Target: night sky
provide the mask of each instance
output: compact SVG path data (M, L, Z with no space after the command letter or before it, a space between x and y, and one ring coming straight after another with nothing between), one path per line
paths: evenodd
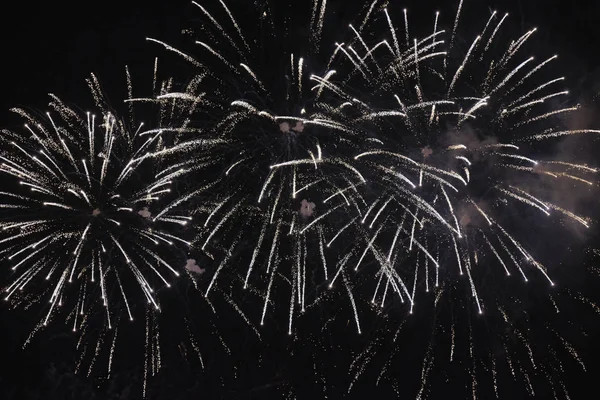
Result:
M91 71L96 73L108 93L124 94L124 64L131 68L135 83L151 85L153 59L174 57L144 38L152 37L176 44L181 41L181 29L192 26L198 13L188 1L178 0L146 2L138 0L110 1L73 5L67 2L16 2L3 10L0 16L2 53L0 81L0 127L11 127L21 122L7 110L15 105L45 109L49 93L54 93L70 102L90 101L85 80ZM346 370L350 358L343 353L364 351L366 341L384 322L367 316L363 322L366 333L357 339L350 313L346 310L328 333L321 333L320 325L329 315L324 312L318 323L300 317L298 325L304 324L295 340L288 337L285 328L264 333L261 341L246 327L225 311L217 326L228 331L225 336L231 343L231 355L224 355L213 337L200 337L199 341L208 345L205 371L175 354L165 356L162 373L148 381L148 399L218 398L223 399L282 398L289 392L296 393L298 399L340 398L346 395L349 378ZM36 338L27 349L21 351L21 345L39 316L33 311L10 310L0 306L0 400L58 399L137 399L141 397L141 369L134 359L140 355L122 356L122 370L116 370L110 383L86 378L84 373L73 375L74 355L72 351L73 341L68 327L56 326ZM490 8L512 12L512 21L524 30L536 25L540 31L536 39L547 54L559 53L561 66L573 92L583 100L590 101L600 93L600 30L596 27L600 17L600 3L591 1L498 0L490 3ZM565 378L573 400L597 397L596 379L600 365L596 360L600 354L600 316L582 312L587 325L598 329L577 345L589 371L585 374L571 364L566 364ZM584 246L575 247L575 257L563 264L573 272L569 279L598 300L595 286L587 282L580 265L594 263L590 256L580 253ZM407 375L408 398L414 398L414 377L418 380L423 356L407 351L407 361L396 373ZM426 3L418 13L423 14L428 25L436 4L428 1L390 1L412 11ZM374 379L357 387L348 398L362 398L376 394L371 384L378 374L370 372ZM431 398L467 398L470 394L460 390L463 384L448 385L447 397ZM598 227L594 226L595 234L590 234L585 245L600 247L597 237ZM344 13L343 1L330 1L330 7ZM330 389L324 389L320 381L324 370L332 376L326 377ZM454 16L455 3L445 5L446 17ZM414 333L428 324L417 321L413 324ZM571 320L576 324L579 310L574 308ZM177 354L177 344L165 349ZM394 391L385 389L380 393L390 396ZM238 0L227 2L234 8ZM598 127L600 118L592 117ZM465 8L469 3L477 0L465 0ZM545 399L545 393L535 398ZM418 19L411 22L416 27Z

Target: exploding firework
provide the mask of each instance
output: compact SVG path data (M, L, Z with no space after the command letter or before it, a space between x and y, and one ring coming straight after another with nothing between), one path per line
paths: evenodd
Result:
M547 295L555 284L552 275L558 272L543 265L545 251L531 231L538 227L538 235L550 230L587 231L593 219L579 215L585 199L592 196L598 170L573 159L573 154L561 154L557 159L554 145L548 140L600 131L565 127L565 119L579 109L565 100L568 91L561 87L565 77L545 78L557 55L537 61L525 52L537 29L503 42L507 17L495 12L481 24L483 29L473 39L464 41L459 29L462 1L451 29L444 30L436 12L431 33L412 40L406 10L398 25L391 11L374 1L358 30L351 26L353 38L337 56L354 70L345 80L340 102L345 101L349 126L375 138L369 148L357 154L355 167L378 188L361 214L365 247L352 267L372 291L368 299L379 306L403 303L411 315L420 296L425 309L431 299L435 314L449 307L462 317L437 318L435 332L451 331L453 352L457 321L470 321L485 313L484 319L509 331L515 345L502 358L512 366L509 353L526 351L531 361L524 363L520 358L519 374L533 393L533 375L556 383L562 355L547 356L550 347L531 343L554 329L529 334L514 321L524 322L514 310L523 308L523 301L505 294L513 285L524 285L539 277L548 284L541 292ZM425 358L420 396L424 394L436 351L430 347ZM481 359L477 339L469 332L471 360ZM477 394L477 383L482 373L472 360L472 394ZM496 378L494 351L482 364ZM357 368L360 375L372 354L366 353ZM467 305L460 294L465 288L471 297ZM487 345L479 334L479 347ZM360 333L359 313L354 316ZM372 265L365 265L372 254ZM572 349L569 343L557 344ZM404 38L397 32L404 28ZM432 292L435 298L421 293ZM578 360L575 350L569 353Z
M381 70L380 76L367 81L377 102L358 102L355 107L360 116L356 121L385 142L359 154L354 158L364 161L371 178L382 183L381 193L368 205L361 222L374 231L368 243L375 243L378 235L392 240L386 251L377 253L383 274L399 295L405 295L411 304L414 293L408 290L408 283L393 271L391 260L406 249L421 258L424 287L439 286L440 250L454 255L454 263L447 262L442 271L452 275L451 263L458 274L468 276L478 313L484 311L470 272L483 253L493 254L507 277L516 272L526 281L535 270L554 285L546 269L510 231L511 220L530 221L532 212L544 217L556 218L562 225L563 217L588 229L591 220L558 205L565 180L584 194L594 187L596 169L583 164L551 159L543 153L546 147L534 147L540 139L595 132L591 130L566 130L555 117L576 111L578 107L561 106L548 112L548 99L566 95L568 91L553 88L565 78L537 81L540 72L556 55L526 69L533 59L516 60L535 28L505 46L493 42L505 19L493 13L479 36L462 50L455 37L460 13L457 17L454 30L445 41L439 37L446 32L438 29L437 13L433 33L421 40L406 41L407 50L401 51L390 14L383 8L381 18L388 22L393 39L393 48L384 40L371 47L357 34L368 55L360 57L362 65L345 53L365 77ZM366 62L371 57L374 64L370 69ZM387 98L394 106L383 104Z
M316 1L308 14L310 31L292 29L299 18L292 21L293 10L272 10L260 1L248 10L241 6L232 12L222 0L212 10L198 3L192 3L205 21L196 41L197 50L185 52L159 41L151 39L183 57L197 69L199 83L196 92L170 93L172 97L197 102L198 106L190 126L198 127L190 140L200 137L211 143L193 156L201 166L195 179L200 187L193 191L189 200L199 205L193 213L201 231L194 244L216 263L206 295L226 276L240 278L240 285L264 298L260 320L262 325L270 303L280 304L283 290L290 294L284 306L289 317L289 333L296 310L303 311L319 297L321 282L337 278L335 263L328 264L327 249L337 238L341 264L347 261L340 235L353 221L351 216L363 207L357 187L364 183L364 177L351 165L352 157L363 147L364 137L358 132L345 126L341 115L343 108L331 106L324 95L337 73L330 64L332 56L321 53L326 3ZM335 55L339 47L327 46ZM244 20L237 19L235 15L244 15Z
M93 320L108 324L97 342L88 342L91 370L103 344L110 341L108 368L110 374L120 318L145 314L145 376L156 374L161 364L160 315L151 310L163 308L155 292L185 270L194 283L184 287L185 305L195 302L199 282L206 283L203 298L225 287L243 287L263 297L259 313L262 324L268 308L284 304L290 334L295 314L321 303L320 284L337 285L349 296L359 333L359 308L353 294L367 286L372 308L390 306L391 314L399 312L398 302L426 315L437 315L421 372L420 396L424 396L435 365L441 365L437 351L438 333L448 340L449 361L460 360L469 375L468 389L476 397L484 375L498 392L497 378L506 374L520 379L531 393L537 378L559 383L565 353L578 363L582 360L568 340L548 325L534 333L526 328L532 317L516 311L534 307L513 293L515 275L531 285L540 281L554 286L553 274L542 265L542 253L525 230L575 223L587 229L592 220L578 215L575 197L595 186L596 169L570 159L551 159L546 140L599 131L562 128L560 119L578 108L560 103L568 92L556 88L564 78L539 80L557 57L520 59L535 30L506 43L500 40L507 20L494 12L476 39L464 41L458 32L462 2L451 30L442 30L436 13L432 33L412 40L406 10L400 24L377 0L367 4L346 45L326 40L327 1L314 1L306 16L307 25L299 24L295 9L274 11L259 0L250 11L241 6L233 12L220 0L213 9L194 3L205 23L195 35L197 49L187 53L153 39L197 68L197 73L181 91L165 82L156 96L133 98L130 87L127 104L157 107L158 127L147 131L134 117L122 121L111 111L94 77L91 85L99 115L81 113L52 97L53 112L45 117L18 110L29 123L23 131L4 132L1 171L8 176L3 205L1 252L15 273L5 295L15 305L50 300L41 327L65 310L74 330L95 331ZM357 379L388 337L378 332L375 342L355 359L351 369ZM187 319L169 332L187 331L192 346L181 345L178 351L204 362ZM381 370L381 378L402 355L396 345ZM494 324L493 333L481 333L471 320ZM178 178L187 192L182 196L169 191ZM397 319L390 318L387 330L398 340ZM221 292L246 323L248 319L226 293ZM559 293L549 299L557 313ZM186 254L192 241L199 255ZM200 228L194 240L186 227ZM145 312L135 312L141 298Z
M184 169L161 165L157 157L166 151L161 139L163 129L145 129L143 123L118 119L108 108L97 80L93 75L88 81L100 113L81 113L52 95L50 106L54 111L42 116L20 109L13 109L27 121L23 131L3 130L2 172L12 178L5 183L3 209L11 212L3 217L3 253L13 272L13 281L5 290L5 301L20 293L44 288L42 294L50 304L43 323L48 324L55 310L68 298L76 301L82 316L87 305L95 301L92 296L98 294L106 307L107 323L111 325L111 306L113 295L121 297L129 318L133 319L132 309L140 295L155 308L159 308L154 291L169 286L171 281L181 273L166 260L175 249L189 245L169 225L186 226L191 218L186 215L166 215L160 211L165 197L171 194L170 184ZM82 319L74 318L74 330Z
M230 352L214 324L215 305L208 303L195 287L203 272L189 256L189 244L192 239L191 216L177 205L181 202L175 182L193 167L177 156L183 147L173 142L169 134L183 129L187 110L171 99L149 102L144 98L134 98L130 75L127 69L126 117L120 120L110 106L96 77L92 75L88 82L94 102L95 114L68 105L52 94L50 104L51 112L41 115L21 109L13 110L27 121L24 129L2 131L1 170L3 174L1 251L4 263L10 266L10 283L4 287L4 299L14 307L29 308L36 303L46 304L44 315L27 340L26 345L44 327L62 316L78 337L76 347L79 353L76 371L107 377L116 366L130 359L144 359L144 390L148 376L156 374L161 365L161 344L164 340L186 359L195 354L203 368L203 357L196 336L208 329L210 334L201 337L218 339L212 348ZM156 82L157 60L154 87L158 97L169 90L171 82ZM175 328L161 339L160 327L165 324ZM143 345L125 350L128 339ZM169 301L159 291L171 287ZM225 294L225 303L237 310L235 303ZM176 280L182 273L191 279ZM145 125L137 118L148 117Z

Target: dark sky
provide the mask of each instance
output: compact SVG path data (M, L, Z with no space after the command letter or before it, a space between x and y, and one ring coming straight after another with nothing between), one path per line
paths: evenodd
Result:
M13 2L0 12L0 44L2 48L0 83L0 126L10 126L16 123L7 108L24 105L43 108L47 102L47 93L55 93L72 102L88 97L84 79L92 72L96 73L109 91L123 86L123 65L128 64L135 75L149 79L154 55L166 56L161 49L145 41L146 36L177 42L181 29L199 14L186 0L152 1L131 0L119 1L110 0L101 2ZM536 25L540 30L539 45L560 53L563 65L569 68L566 74L573 90L588 99L600 92L600 30L596 27L600 17L600 1L499 0L490 4L490 8L510 11L514 22L526 29ZM153 388L157 393L176 393L182 385L191 393L204 393L209 398L261 398L272 387L278 386L292 375L297 382L313 380L311 358L301 352L310 352L312 343L309 339L289 347L290 342L280 338L277 333L264 339L269 345L268 355L262 357L262 368L256 371L246 365L239 369L248 375L238 380L229 376L227 382L238 382L236 388L224 389L217 372L200 377L184 364L169 364L170 369ZM83 379L70 377L68 362L59 355L61 347L50 349L39 342L26 352L19 351L19 347L33 322L27 320L28 314L0 309L1 330L0 357L0 370L12 369L11 373L0 372L0 400L5 392L8 399L38 399L43 392L49 396L50 381L61 375L85 392L94 386ZM598 364L593 362L600 353L597 346L584 346L588 353L585 357L591 367L587 375L573 378L582 385L570 396L573 400L586 398L581 394L591 387ZM260 353L251 339L240 347L244 350L235 356L237 365L244 365L244 360L254 360ZM133 369L119 377L121 387L128 387L122 382L130 379L139 385L139 371ZM414 9L429 1L391 1ZM278 371L278 366L292 359L295 365ZM447 19L452 15L456 5L445 5ZM342 1L331 1L331 6L343 10ZM294 347L297 353L289 356L280 353ZM140 396L138 391L128 397L113 397L135 399ZM58 369L57 375L51 375L53 363ZM344 326L338 328L342 338L345 334ZM480 0L465 0L465 8L470 3ZM59 328L52 337L61 337ZM314 398L319 398L320 393L309 393ZM221 365L215 355L215 365Z
M151 70L154 50L145 40L146 36L173 38L177 36L191 9L190 2L178 0L161 2L132 1L122 2L113 1L76 6L68 2L34 2L29 4L17 3L2 12L2 45L5 52L1 82L3 88L2 101L2 114L10 105L43 104L45 94L52 92L68 98L76 98L81 90L83 81L92 71L109 79L118 74L121 79L124 64L129 64L134 71L140 66Z
M125 63L134 68L146 69L154 54L165 54L144 40L146 36L177 40L183 26L198 16L196 9L187 0L149 1L130 0L125 2L111 1L73 7L69 2L16 2L2 12L0 27L3 55L0 83L2 91L1 114L9 107L20 104L43 104L43 94L53 92L68 98L76 95L82 81L91 72L96 72L100 77L121 72ZM490 8L511 11L511 22L522 24L523 29L538 26L540 30L537 40L550 45L549 49L573 60L569 65L578 72L571 77L575 85L584 75L597 69L599 57L596 50L600 45L600 38L594 17L600 13L600 5L593 1L502 0L490 2ZM443 2L446 19L452 18L456 2ZM427 0L432 5L424 8L428 23L433 10L438 4ZM398 7L406 6L415 11L419 2L398 2ZM331 6L342 10L341 2L330 1ZM466 0L464 10L470 9Z
M1 111L12 105L39 103L44 93L53 92L67 97L76 95L81 81L92 71L98 73L100 77L121 71L124 64L144 69L160 49L145 42L146 36L177 40L182 27L197 17L197 10L187 0L157 1L150 2L131 0L126 2L106 1L91 6L73 6L66 2L48 2L16 3L2 12L1 37L3 49L2 73L0 80L2 91ZM596 2L577 1L573 2L532 0L503 0L489 3L491 9L510 10L512 23L522 24L523 29L539 26L538 41L550 45L549 49L573 60L572 66L578 73L572 77L574 83L597 68L599 58L595 50L600 44L600 38L595 23L600 7ZM456 6L453 2L444 2L445 18L451 18ZM427 1L433 6L423 8L428 21L436 3ZM398 8L405 5L412 11L417 7L409 2L399 2ZM331 7L343 9L340 2L330 1ZM466 0L465 9L469 8Z

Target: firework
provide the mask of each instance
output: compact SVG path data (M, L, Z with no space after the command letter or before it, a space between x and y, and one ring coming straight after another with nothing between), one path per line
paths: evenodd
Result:
M283 297L291 334L293 317L297 310L302 312L319 297L321 283L337 278L335 262L328 262L327 248L336 240L340 264L347 260L340 234L349 226L353 217L364 205L357 188L365 182L363 176L351 165L352 157L363 145L364 137L344 124L343 107L331 106L324 95L337 86L333 83L336 72L330 64L331 56L325 51L337 52L340 46L323 46L323 23L326 13L326 2L314 2L309 21L310 32L298 34L291 29L298 21L293 10L271 10L262 1L247 11L243 6L233 12L222 0L212 8L193 2L194 7L204 21L201 32L194 34L196 50L182 51L155 39L151 40L180 55L197 69L199 83L196 92L170 93L172 97L199 102L190 124L198 131L180 140L202 139L211 143L193 156L200 167L190 201L198 205L193 213L201 232L194 245L214 260L207 296L225 275L239 279L238 284L264 298L260 319L262 325L270 303L280 304ZM281 291L291 295L274 294Z
M551 111L544 107L546 100L566 95L568 91L556 87L564 78L537 81L542 71L556 56L532 65L533 56L519 61L523 48L535 29L505 45L493 41L504 20L493 13L479 36L462 48L455 41L455 30L443 41L436 14L434 33L420 40L406 41L406 50L401 50L394 32L394 24L387 9L382 9L381 18L389 24L395 46L376 44L371 47L357 34L369 56L363 55L363 74L374 79L366 80L375 101L356 103L357 121L382 141L356 156L355 160L364 160L363 170L371 171L369 177L382 183L382 190L369 204L361 222L377 233L370 235L373 242L379 233L392 241L379 254L382 271L399 295L403 294L413 303L408 283L392 272L392 258L406 249L421 258L424 288L439 286L440 269L447 274L468 275L478 312L484 312L470 273L482 253L492 253L506 275L519 274L526 282L530 274L538 272L553 286L552 280L545 269L510 230L509 223L513 219L529 221L533 212L562 222L564 217L587 230L591 220L563 207L557 201L566 185L582 185L584 194L595 186L595 168L565 160L555 160L543 155L543 147L536 149L537 140L596 131L590 130L565 130L557 116L574 112L579 107L562 105ZM440 266L440 250L453 255L454 261ZM372 56L373 67L365 63Z
M379 188L368 201L361 218L366 245L356 262L349 263L372 291L368 299L380 308L398 302L405 304L408 314L415 312L419 297L426 304L432 299L436 310L458 304L463 313L490 314L488 320L501 321L530 356L532 369L523 368L520 374L532 392L531 380L533 375L553 381L558 371L548 357L539 357L553 365L537 369L532 342L534 335L526 335L515 323L506 307L522 308L522 302L512 299L502 302L504 285L523 285L539 277L548 284L542 292L548 294L554 284L553 270L543 266L544 255L537 238L529 232L537 227L544 236L548 229L563 229L563 233L588 229L593 220L580 214L583 202L597 185L597 169L573 160L572 153L554 159L554 147L547 139L599 132L591 129L569 129L564 122L579 108L567 100L563 77L546 77L557 55L537 60L525 51L534 36L535 28L507 42L502 40L507 18L495 12L481 23L482 29L477 36L463 41L458 29L462 10L461 1L453 26L444 31L437 12L433 18L433 30L418 39L412 39L406 9L398 23L392 11L374 1L360 29L350 28L353 39L337 57L353 71L344 80L347 115L354 117L352 127L376 139L355 157L357 169ZM433 365L435 351L430 348L424 362L420 395L424 395L428 374ZM470 307L455 299L463 286L470 295ZM476 397L478 375L473 361L471 389ZM492 354L484 363L486 369L493 371L495 359ZM451 321L453 344L456 318ZM359 316L355 306L356 323L360 333ZM470 354L474 361L473 348L475 342L471 339ZM404 39L398 32L404 29Z
M132 364L136 367L143 365L142 395L146 394L146 384L161 368L164 358L172 361L180 355L189 364L204 369L205 359L215 352L227 355L232 352L216 323L215 313L230 308L243 324L232 329L239 333L248 328L259 334L229 294L216 290L210 302L200 293L199 284L207 278L189 249L194 236L193 217L184 206L188 197L178 191L183 178L195 168L194 158L180 156L203 144L201 140L179 143L173 136L187 131L188 117L195 104L168 95L172 90L172 80L158 81L157 58L154 67L153 96L135 97L130 72L126 69L127 93L123 106L127 110L123 119L117 118L94 74L88 81L96 112L83 112L51 95L50 113L40 115L20 109L13 110L28 121L22 130L3 130L1 159L4 178L1 250L4 262L11 266L11 282L4 289L4 298L14 307L29 308L36 303L47 303L44 315L25 342L25 346L46 326L62 317L76 334L77 372L103 380L111 377L116 369ZM191 81L184 90L191 91L196 81ZM131 341L141 344L137 346L123 345ZM147 118L145 124L138 119L142 115Z
M2 208L11 212L3 220L2 253L11 266L13 281L5 290L5 301L19 293L44 287L49 305L44 325L52 318L53 312L68 297L76 298L83 315L87 305L93 301L92 293L99 294L106 308L107 322L111 326L111 296L121 296L130 319L134 318L132 308L140 295L155 308L159 308L155 292L162 287L169 287L173 279L180 275L179 266L173 266L165 260L172 251L189 244L167 225L184 227L191 219L186 215L158 215L164 197L170 195L172 182L183 170L161 166L154 157L160 153L162 129L145 129L144 123L118 119L106 106L97 80L93 75L88 82L96 99L99 115L89 112L82 114L53 95L50 107L54 110L42 117L18 108L13 110L27 121L23 131L3 131L2 172L12 178L5 186L11 189L2 193L4 200Z
M131 323L132 327L142 326L153 335L146 340L147 370L153 373L160 365L157 313L160 309L159 291L172 285L183 270L187 252L190 218L185 212L161 213L164 206L178 196L171 190L173 183L185 170L185 166L167 162L168 149L162 136L172 128L167 124L175 122L169 109L133 103L131 77L127 68L126 117L121 119L111 108L96 77L92 75L87 81L94 101L94 112L84 112L51 95L50 111L44 115L22 109L12 109L27 122L23 129L2 130L1 171L3 175L1 252L3 261L10 269L9 282L3 289L4 299L14 307L29 308L36 303L45 304L43 316L26 341L26 346L42 328L63 317L78 337L76 346L80 354L76 369L90 375L101 358L104 375L110 377L117 339L123 331L120 321L138 318L146 323ZM164 90L170 83L159 84L155 81L156 90ZM142 115L150 118L146 125L137 118Z
M187 52L150 38L193 65L195 74L180 90L170 80L154 88L153 96L135 98L128 84L128 119L118 119L108 104L94 76L90 81L97 114L79 112L54 96L47 116L15 110L29 122L21 131L3 131L2 171L6 176L0 252L14 273L4 296L16 306L50 301L37 330L64 312L73 329L82 331L80 367L89 360L88 376L106 344L109 376L121 320L144 316L144 382L161 368L161 323L172 326L166 334L184 357L205 364L195 333L216 310L211 301L218 292L252 330L251 318L264 323L269 308L283 309L291 335L293 316L324 303L324 288L337 289L348 298L359 334L365 326L361 300L366 297L370 309L388 308L383 330L352 363L353 386L393 332L393 347L378 374L378 383L402 356L398 342L412 339L399 333L406 314L434 315L420 374L419 397L424 397L436 369L446 375L455 361L467 366L468 390L477 398L483 380L492 381L496 397L501 376L517 378L532 395L538 377L560 389L565 356L584 366L571 341L548 324L529 330L534 304L521 299L538 282L533 292L546 294L557 278L527 231L553 229L558 225L587 230L593 221L579 214L578 200L596 186L596 169L569 158L553 158L547 140L600 131L563 128L564 119L578 108L567 102L562 77L543 78L557 56L536 60L524 53L536 30L503 42L507 18L494 12L474 39L459 33L463 1L448 31L435 13L431 32L412 40L406 9L399 19L376 0L366 4L346 43L329 40L327 0L313 1L310 8L270 9L265 1L232 10L221 0L211 5L192 3L204 22L192 35L195 48ZM260 307L248 317L232 299L236 287L261 297ZM157 119L148 130L132 111L139 106L149 106ZM171 285L177 301L169 302L170 313L156 313L167 304L156 292ZM448 340L448 357L439 361L437 341ZM563 293L553 293L549 301L558 316ZM172 283L180 273L186 273L192 283ZM483 320L493 325L492 334L476 324ZM85 340L87 332L100 331L97 341ZM189 345L172 338L184 332ZM598 307L583 297L577 298L596 311ZM342 320L344 334L353 320ZM219 334L219 347L230 350ZM205 312L189 305L198 302Z

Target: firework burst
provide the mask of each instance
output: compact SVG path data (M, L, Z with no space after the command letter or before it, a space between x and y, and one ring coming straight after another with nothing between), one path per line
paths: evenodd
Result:
M484 318L506 326L520 346L528 351L533 369L523 369L521 375L531 394L533 374L555 383L559 369L545 346L539 355L543 368L536 364L532 342L536 337L516 328L513 318L520 320L508 308L521 309L522 302L503 293L518 282L521 286L539 277L547 283L544 294L554 285L553 270L543 266L544 255L535 236L529 232L537 226L540 231L564 229L586 232L593 220L578 214L597 186L597 169L574 160L570 153L554 159L555 145L547 141L557 138L599 132L591 129L571 129L564 127L566 118L579 110L567 98L563 77L545 78L557 56L546 57L539 61L525 52L537 29L533 29L520 36L504 42L506 17L495 12L481 24L483 29L474 38L463 41L459 30L462 8L461 1L453 26L444 31L437 12L433 18L433 29L421 38L412 40L405 9L398 24L393 11L374 1L359 30L351 27L353 38L335 62L344 63L353 71L343 80L346 96L339 96L347 109L348 125L376 139L369 148L357 154L355 167L378 189L368 201L359 222L363 224L363 249L353 269L362 273L354 276L372 290L368 300L379 307L402 303L411 315L419 298L425 309L432 299L436 315L445 305L444 298L468 315L450 319L453 344L456 320L469 321L478 314L492 314ZM435 352L431 346L425 357L420 395L424 395ZM478 374L473 360L471 388L476 397ZM459 287L470 293L470 306L465 306ZM449 332L440 317L435 332ZM475 361L473 347L478 345L470 333L470 356ZM485 368L493 372L494 356L484 362ZM435 300L421 292L434 292ZM359 314L355 312L356 322L360 333ZM479 347L486 345L479 335Z
M79 309L84 310L93 292L99 293L106 308L109 327L111 296L121 296L129 317L133 319L132 307L140 294L155 308L159 309L154 290L169 286L173 278L179 276L178 268L164 260L172 249L189 244L170 229L165 229L166 223L184 227L191 219L185 215L164 215L156 218L163 197L170 195L170 186L181 170L161 166L154 158L162 150L161 129L145 129L143 122L130 126L129 121L120 120L106 107L98 81L93 75L88 82L101 114L80 113L53 95L50 107L54 110L41 117L21 109L13 109L27 121L23 132L3 130L2 172L15 180L6 184L15 190L3 191L3 208L11 213L3 219L3 252L14 274L13 281L5 290L7 301L17 293L42 286L48 290L50 305L43 324L49 321L54 310L68 297L78 298ZM39 285L36 280L47 281L46 285ZM135 283L136 289L131 289L130 283Z
M89 377L101 359L100 376L111 376L118 337L138 334L146 339L140 350L145 349L144 388L147 377L156 373L161 365L160 337L161 305L159 292L174 285L176 278L185 273L194 278L203 272L186 266L192 219L186 211L174 206L178 198L175 181L186 173L187 163L169 158L181 147L175 144L168 146L168 133L182 128L179 123L187 110L174 107L173 102L151 103L134 98L130 74L127 69L126 117L121 119L111 108L96 77L92 75L87 81L94 101L94 112L84 112L51 95L50 110L46 115L19 109L14 109L26 122L23 129L2 130L1 171L3 175L1 252L4 262L10 269L10 283L4 287L4 299L14 307L30 308L36 303L46 304L43 317L33 330L25 345L44 327L62 317L78 336L76 347L80 354L75 371L86 370ZM185 322L181 330L188 333L193 348L200 351L193 338L198 326L211 326L210 316L215 308L204 302L194 308L202 318L201 324L185 312L190 306L169 307L170 324ZM171 81L157 82L155 73L154 89L160 94L168 90ZM131 324L131 329L122 328L122 320L141 320ZM173 297L184 299L176 294L187 285L177 283ZM150 117L145 124L137 118L142 115Z
M319 285L337 275L333 265L328 265L327 248L350 225L348 215L354 215L364 206L357 187L364 183L364 177L351 165L352 157L363 145L364 136L343 124L342 108L331 106L324 95L337 73L330 64L332 57L321 52L326 2L315 2L311 10L310 31L297 33L293 28L292 11L273 11L261 3L242 13L246 17L240 22L224 2L215 3L214 10L193 2L205 22L195 43L198 48L194 53L178 50L165 43L151 39L183 57L197 69L200 82L196 93L171 93L173 97L202 100L191 123L198 128L190 140L200 137L213 143L194 156L200 168L197 180L202 183L189 199L200 205L195 211L201 232L194 245L216 261L207 295L224 275L237 276L244 287L260 295L264 300L260 320L262 325L269 305L283 296L273 294L283 286L290 295L286 306L291 334L293 317L298 309L302 312L319 297ZM252 30L254 34L247 37L243 32ZM260 28L245 26L249 21ZM340 47L330 46L335 54ZM276 21L275 15L286 16Z
M549 148L538 145L537 140L562 136L597 132L593 130L566 130L558 116L576 112L577 106L561 105L548 112L549 99L564 96L569 92L557 87L565 78L538 81L543 71L556 55L535 64L532 57L518 60L535 29L505 45L494 41L505 19L493 13L480 34L471 42L459 43L455 29L449 33L439 28L436 13L433 33L421 39L400 41L388 9L375 7L364 24L364 32L353 31L364 48L363 54L339 53L339 57L354 66L354 73L345 80L358 93L370 92L361 102L359 95L347 103L350 116L355 115L353 127L375 138L370 147L356 155L357 168L382 189L369 202L360 222L373 231L368 242L377 243L377 235L392 240L377 254L382 270L396 292L412 298L407 282L392 272L391 259L404 248L422 257L421 272L428 276L424 281L427 288L439 285L440 262L438 253L443 249L454 256L455 273L469 275L481 251L494 254L506 275L519 274L526 282L531 271L537 271L553 284L546 270L516 237L511 234L508 221L528 218L533 212L545 217L568 219L587 230L591 220L561 206L557 199L566 181L585 193L595 187L595 168L567 160L554 160L543 154ZM363 37L374 37L368 30L372 24L381 39L381 27L385 21L391 36L371 44ZM480 313L482 308L473 285L473 293Z

